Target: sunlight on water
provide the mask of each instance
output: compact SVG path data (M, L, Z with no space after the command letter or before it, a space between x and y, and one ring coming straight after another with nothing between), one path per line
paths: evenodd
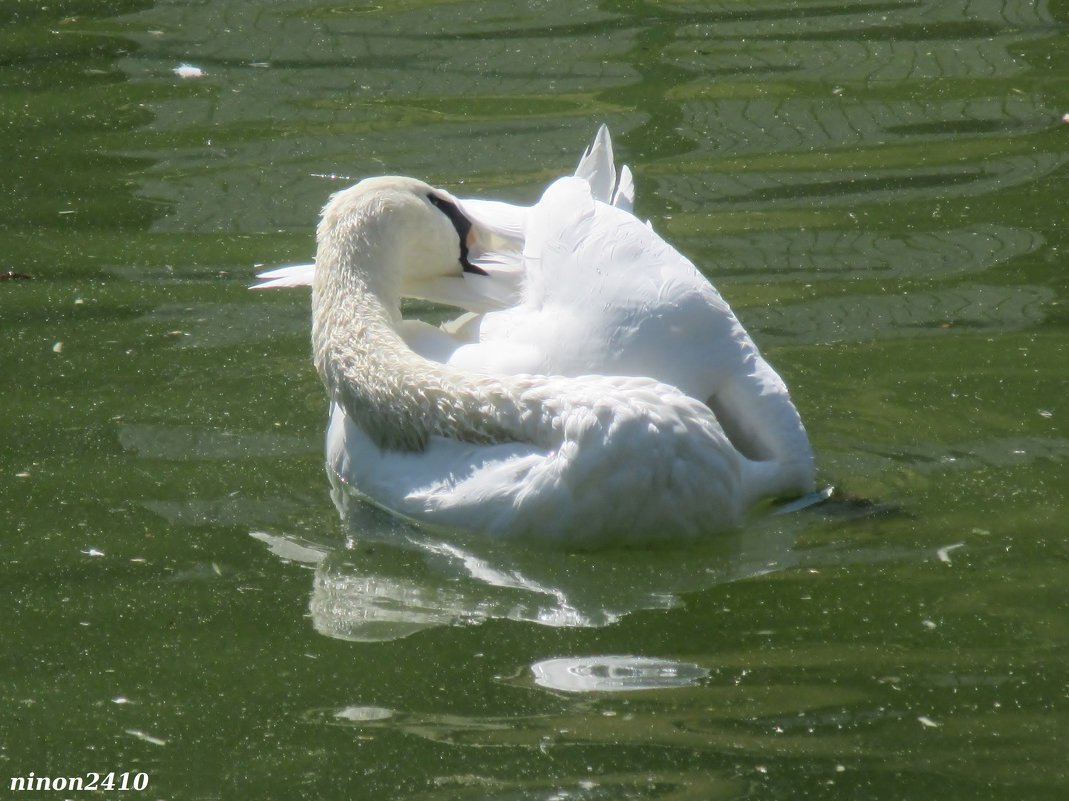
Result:
M376 3L110 0L16 5L1 11L0 133L9 180L0 201L6 236L0 283L6 425L0 453L6 682L0 693L0 775L75 776L90 771L145 771L152 798L673 799L1059 799L1064 791L1069 585L1065 521L1068 453L1064 188L1069 163L1068 8L1057 0L857 3L658 0ZM411 174L461 194L532 203L549 180L567 172L601 121L635 174L639 213L707 272L791 388L818 453L820 485L838 488L831 502L778 517L760 509L739 533L693 547L580 553L530 548L420 529L334 492L321 462L326 399L309 361L306 292L248 293L256 270L311 259L316 215L330 193L368 174ZM415 302L406 312L439 323L451 312Z
M592 656L594 657L548 659L534 663L531 668L535 685L566 692L625 692L664 689L693 686L708 675L709 671L695 664L632 656Z

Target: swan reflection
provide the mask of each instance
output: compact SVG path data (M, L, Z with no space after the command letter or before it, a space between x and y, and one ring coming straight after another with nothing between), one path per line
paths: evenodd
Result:
M573 552L450 533L442 534L407 522L368 504L336 482L331 494L343 517L346 538L343 546L332 547L261 531L251 533L282 559L314 568L310 610L315 630L329 637L360 642L395 640L431 627L477 624L498 618L557 627L604 627L635 611L678 607L681 594L796 566L815 558L826 563L833 560L826 547L795 550L797 536L812 520L796 514L769 517L742 533L687 547L601 551L595 553Z

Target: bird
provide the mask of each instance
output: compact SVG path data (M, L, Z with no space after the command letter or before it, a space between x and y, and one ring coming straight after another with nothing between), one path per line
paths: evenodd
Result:
M461 198L417 179L398 176L369 177L330 196L317 226L315 262L262 272L255 288L312 285L312 359L330 400L325 461L334 478L369 503L429 529L556 544L579 549L697 539L739 527L761 500L804 496L815 488L815 459L805 427L782 379L768 363L724 299L697 267L634 214L634 176L626 166L617 173L609 130L601 126L573 174L554 180L531 207L475 198ZM402 298L417 298L455 306L463 314L440 326L401 317Z

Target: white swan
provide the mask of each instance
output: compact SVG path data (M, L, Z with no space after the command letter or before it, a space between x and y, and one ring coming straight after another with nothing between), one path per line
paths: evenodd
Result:
M532 208L459 198L411 178L374 177L331 196L318 227L316 262L264 273L260 287L313 283L313 360L331 399L326 461L335 475L376 504L425 524L583 546L698 536L737 525L755 500L811 492L814 480L813 456L805 430L782 381L763 358L724 300L693 265L629 212L634 187L626 167L617 181L608 133L603 127L573 177L558 179ZM402 296L449 303L473 312L440 329L400 317Z

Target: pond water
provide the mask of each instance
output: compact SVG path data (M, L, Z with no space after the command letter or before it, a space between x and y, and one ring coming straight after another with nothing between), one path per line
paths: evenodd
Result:
M1062 799L1069 776L1069 331L1065 186L1069 173L1069 4L1055 0L708 2L434 2L29 0L0 6L0 147L3 153L0 280L0 371L6 413L0 440L0 666L0 787L17 778L144 772L150 799L921 799ZM257 268L310 259L317 211L330 192L371 173L412 174L460 194L533 202L549 179L568 172L601 121L636 174L639 211L711 277L790 386L818 453L820 480L852 499L789 516L758 516L741 532L700 546L579 554L433 536L352 502L341 520L322 463L325 396L309 362L307 293L246 291ZM416 304L408 312L436 321L448 312Z

